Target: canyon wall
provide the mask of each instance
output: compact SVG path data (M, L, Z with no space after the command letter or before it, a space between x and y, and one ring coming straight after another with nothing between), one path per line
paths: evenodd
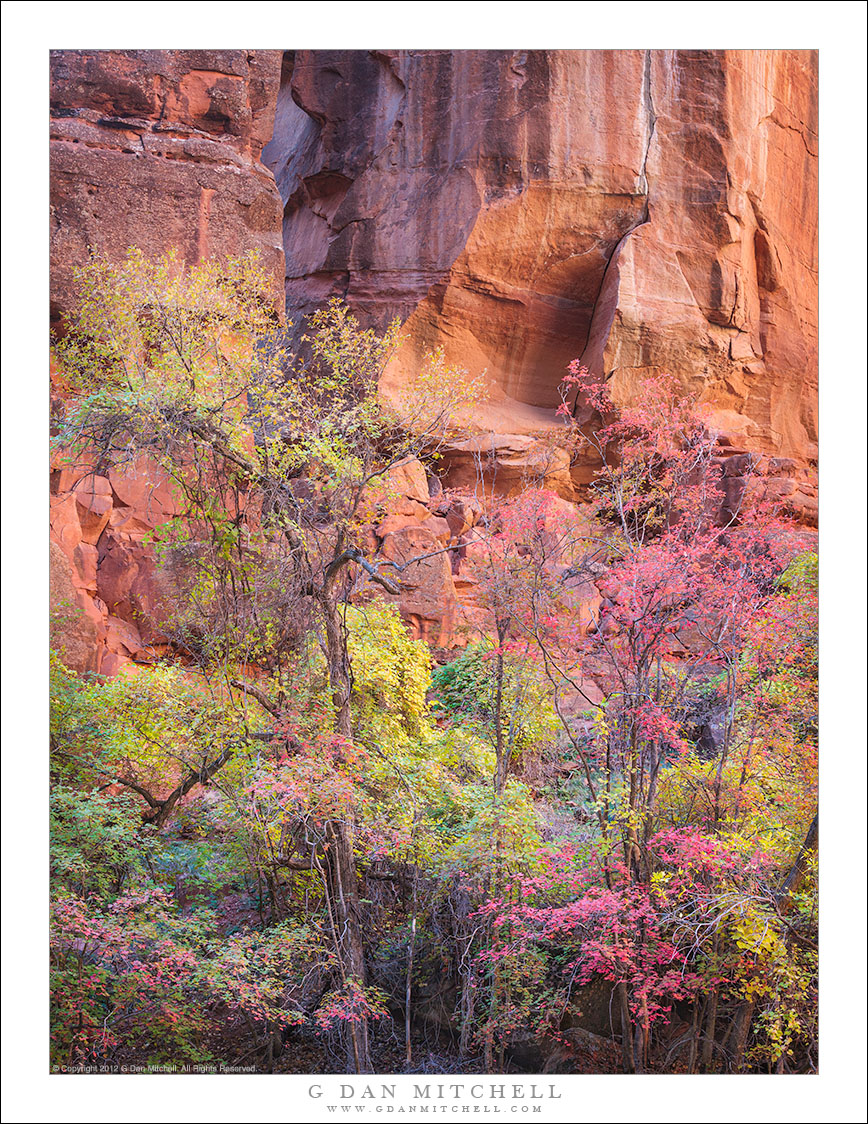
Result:
M74 300L74 269L86 261L91 248L119 261L133 245L152 257L175 246L190 264L212 254L241 254L257 248L275 280L275 304L282 309L283 250L281 236L282 204L271 172L260 161L261 148L272 135L282 59L281 51L111 51L52 51L50 103L50 285L52 326L62 331L62 315ZM51 543L52 633L71 667L111 674L131 658L149 662L162 652L151 618L159 583L148 538L155 525L174 514L168 488L142 464L135 473L86 474L58 467L52 472L50 507ZM56 398L62 398L62 380L55 386Z
M551 481L565 498L575 498L589 478L586 466L550 461L561 429L555 415L560 377L572 358L609 377L615 401L628 401L641 378L669 370L712 409L733 480L745 453L766 453L769 485L807 525L816 522L817 408L817 58L812 51L226 51L58 51L51 56L51 312L55 327L72 300L73 270L94 248L120 258L132 244L152 255L176 245L188 261L258 248L275 279L275 298L299 330L301 317L332 295L342 296L366 324L382 327L395 315L406 321L407 343L383 375L384 394L411 378L426 350L441 346L450 362L486 376L490 395L473 420L507 484L534 463L556 464ZM52 568L59 631L76 666L111 673L125 660L159 654L143 622L154 593L147 533L166 513L164 499L143 470L139 481L112 475L79 481L58 470L52 480ZM424 633L448 634L455 593L443 587L439 617L428 603L412 608ZM452 450L446 482L460 485L472 459L470 446Z
M297 51L285 55L273 139L263 152L283 197L287 312L295 321L330 295L340 295L368 322L382 327L393 315L407 321L409 342L385 374L384 390L411 377L426 350L442 345L450 362L488 375L491 399L475 418L481 431L494 431L506 456L526 455L530 442L557 440L558 384L568 362L579 356L593 373L611 376L615 401L628 401L638 380L665 369L710 405L726 451L770 453L777 488L807 523L815 520L817 440L817 58L812 51ZM587 483L579 465L574 483Z

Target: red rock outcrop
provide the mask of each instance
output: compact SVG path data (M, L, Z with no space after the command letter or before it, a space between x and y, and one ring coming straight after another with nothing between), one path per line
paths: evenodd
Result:
M617 262L617 304L601 357L589 350L586 361L614 374L615 395L629 396L631 382L650 370L671 369L713 406L718 425L734 447L791 459L802 469L817 464L817 76L814 53L782 51L731 51L723 52L652 52L648 91L653 91L654 135L648 154L649 221L626 240ZM598 348L608 326L604 323L594 344Z
M286 54L273 139L264 152L283 197L287 311L296 318L332 294L340 294L368 321L382 325L395 314L407 320L409 342L384 374L384 390L411 377L424 350L441 344L451 362L489 375L492 400L475 417L480 431L493 431L510 454L499 463L505 480L517 452L537 460L556 437L557 386L568 361L580 356L594 373L612 374L615 399L628 400L637 379L665 368L713 406L726 449L766 453L793 462L806 521L815 513L816 418L817 258L817 69L815 53L794 51L300 51Z
M159 625L165 604L151 539L156 526L178 513L166 481L149 479L155 474L141 461L123 471L112 469L106 476L68 468L55 469L51 476L50 525L54 646L65 650L68 664L78 670L113 674L127 659L148 664L167 650Z

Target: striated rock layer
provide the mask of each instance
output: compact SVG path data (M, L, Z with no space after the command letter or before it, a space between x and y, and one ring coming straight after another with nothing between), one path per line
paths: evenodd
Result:
M260 248L265 264L279 275L284 262L279 226L282 207L271 172L259 161L262 146L271 139L282 55L277 51L110 51L53 51L51 55L50 185L51 191L51 318L56 321L72 300L72 270L86 260L90 248L120 259L132 245L153 256L175 246L190 263L212 254L237 254Z
M730 452L763 452L792 467L786 486L805 522L815 518L817 311L817 60L814 51L298 51L285 55L273 139L263 152L283 197L287 311L295 320L333 294L341 295L369 322L381 326L395 315L407 320L409 342L384 375L384 391L411 376L422 353L439 344L453 363L489 374L491 401L476 418L481 430L541 442L556 435L557 386L568 362L580 356L593 373L611 375L615 400L628 400L638 379L666 369L712 406Z

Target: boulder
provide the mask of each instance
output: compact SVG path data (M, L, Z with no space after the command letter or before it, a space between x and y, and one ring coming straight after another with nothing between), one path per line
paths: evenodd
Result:
M134 658L148 659L140 633L134 625L120 618L109 615L107 622L107 647L114 653Z
M151 530L176 515L183 507L179 497L175 495L172 483L161 469L144 457L139 457L128 464L120 465L109 470L108 479L116 510L112 521L114 526L123 525L126 531Z
M59 544L68 557L72 558L74 551L82 541L82 530L75 495L69 491L52 496L49 503L49 510L50 532L52 540Z
M172 575L167 568L157 562L153 547L133 537L119 535L111 529L101 539L97 577L97 590L110 615L131 625L140 637L139 648L143 642L161 644L165 640L161 625L171 613L173 582ZM122 636L116 629L109 637L109 647L114 648L114 641ZM129 648L125 640L124 647Z
M105 477L89 474L74 487L73 491L81 534L82 541L91 545L96 544L108 522L113 503L109 481Z
M76 588L73 567L61 547L55 542L50 542L49 548L50 612L50 640L52 647L58 651L63 662L72 669L81 672L93 672L98 670L100 653L99 646L103 636L98 624L86 610L89 598L80 594Z
M400 496L417 502L422 505L427 505L430 499L430 493L427 475L424 466L417 458L407 458L390 467L388 471L382 478L389 490Z
M447 520L436 516L430 516L423 524L424 529L431 533L441 545L448 545L453 536L451 526Z

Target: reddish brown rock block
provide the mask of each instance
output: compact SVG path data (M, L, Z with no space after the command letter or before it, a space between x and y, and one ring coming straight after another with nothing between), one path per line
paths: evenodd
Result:
M113 526L125 522L124 530L129 531L151 529L177 515L181 509L181 504L165 474L146 458L140 457L130 464L108 470L108 478L116 510ZM129 518L136 520L134 524L125 523Z
M109 531L101 539L97 583L98 592L111 615L132 625L142 640L140 647L166 642L162 627L172 615L174 589L172 575L164 566L158 564L153 547L135 538Z
M103 655L100 666L100 674L107 677L113 677L122 673L128 668L134 666L127 657L115 652L106 651Z
M397 514L424 519L429 515L430 494L426 470L418 459L410 457L391 466L384 472L375 477L366 487L360 507L361 513L373 517L378 513Z
M68 557L72 558L74 551L82 540L82 533L75 496L70 491L56 496L52 496L50 502L50 524L52 540L58 543Z
M426 471L421 462L415 458L408 458L394 465L379 479L389 491L423 505L427 505L430 499L430 494Z
M453 537L457 539L472 527L477 521L482 512L482 505L473 497L458 496L452 495L450 499L446 499L437 509L438 513L446 519Z
M423 528L434 536L439 543L445 546L449 543L452 537L452 531L450 525L447 520L436 516L433 516L424 521Z
M75 571L75 581L78 586L93 595L97 593L97 579L98 551L95 546L82 542L75 548L72 558Z
M106 478L90 474L77 484L73 491L82 541L91 545L96 544L108 522L112 506L111 488Z
M107 647L114 653L133 658L141 658L145 656L143 641L138 629L130 623L117 617L110 615L107 620Z
M87 603L92 601L77 590L72 565L58 543L50 542L49 572L51 603L50 625L51 645L58 651L63 662L72 669L82 672L97 671L99 662L99 645L104 633L87 609Z
M456 600L448 554L442 551L442 545L431 531L422 526L401 529L387 535L384 539L381 552L383 557L404 567L398 573L402 590L398 602L401 613L411 626L414 635L438 647L449 647L453 640Z
M377 524L376 529L376 535L382 539L393 533L409 527L417 527L421 525L421 520L414 514L407 515L397 513L388 515Z
M513 494L528 486L547 488L567 497L577 495L571 473L570 459L566 450L558 445L555 437L544 439L522 434L489 432L449 443L442 451L444 479L448 487L477 492L480 498L494 491L505 495Z

